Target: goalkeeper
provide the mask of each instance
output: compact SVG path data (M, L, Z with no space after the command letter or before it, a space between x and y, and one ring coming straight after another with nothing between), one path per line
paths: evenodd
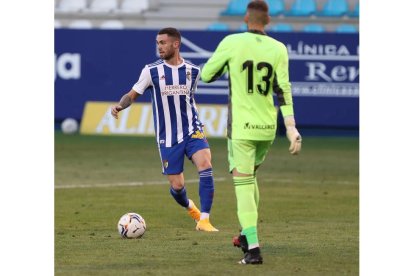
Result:
M289 152L294 155L298 154L301 149L301 137L295 126L294 113L288 67L288 55L286 45L266 35L263 28L269 23L268 7L265 1L252 1L248 5L244 20L248 26L248 31L243 33L229 35L222 40L213 54L202 69L201 77L204 82L209 83L214 81L226 72L229 72L229 94L228 127L227 131L229 171L232 173L237 201L237 214L242 230L239 236L234 238L234 245L240 246L245 254L239 264L261 264L263 260L260 250L257 227L259 199L259 192L256 174L258 168L264 160L274 140L277 126L277 111L273 99L273 93L276 94L287 131L287 136L290 141Z

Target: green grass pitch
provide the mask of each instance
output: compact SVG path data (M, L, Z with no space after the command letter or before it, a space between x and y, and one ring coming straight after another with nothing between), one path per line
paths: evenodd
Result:
M154 137L122 137L65 135L55 132L55 238L55 275L62 275L359 275L359 138L320 138L304 137L302 152L299 156L291 156L288 152L288 143L286 137L278 137L259 171L260 203L258 231L264 262L262 266L241 266L236 263L242 256L241 250L232 246L232 237L238 233L239 227L236 211L235 195L230 175L227 171L226 139L209 139L212 152L215 181L215 196L210 221L221 231L214 234L195 231L195 224L170 196L168 183L162 173ZM147 223L147 230L142 239L130 240L120 238L117 229L117 221L125 212L136 212L142 215ZM199 204L197 174L191 162L185 161L185 175L189 197Z

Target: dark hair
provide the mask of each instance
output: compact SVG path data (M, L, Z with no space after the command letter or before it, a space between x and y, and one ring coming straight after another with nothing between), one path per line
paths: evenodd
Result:
M159 35L164 34L166 34L171 37L175 38L181 42L181 35L179 31L175 28L169 27L168 28L164 28L159 31L158 33Z
M258 0L254 0L249 3L247 7L247 11L249 15L249 22L265 25L269 24L268 6L266 2L264 1Z
M261 12L268 13L268 6L266 2L262 0L255 0L253 1L252 1L248 4L247 9L250 10L260 11Z

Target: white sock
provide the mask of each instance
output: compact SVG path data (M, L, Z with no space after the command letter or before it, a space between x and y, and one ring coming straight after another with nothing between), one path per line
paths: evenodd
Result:
M209 216L209 213L207 213L202 212L201 211L200 220L206 219L207 218L208 220Z

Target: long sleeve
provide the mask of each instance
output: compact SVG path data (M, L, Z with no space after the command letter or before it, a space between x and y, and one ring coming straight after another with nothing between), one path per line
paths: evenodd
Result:
M284 50L280 57L280 58L275 67L275 76L274 80L273 87L274 92L277 96L279 104L283 117L294 115L293 104L291 89L291 84L289 81L289 66L288 53L285 46L280 48Z
M202 68L201 76L202 82L209 83L214 81L223 75L228 69L227 69L229 57L230 59L231 48L229 43L226 42L228 41L225 37L220 43L217 48L213 54Z

